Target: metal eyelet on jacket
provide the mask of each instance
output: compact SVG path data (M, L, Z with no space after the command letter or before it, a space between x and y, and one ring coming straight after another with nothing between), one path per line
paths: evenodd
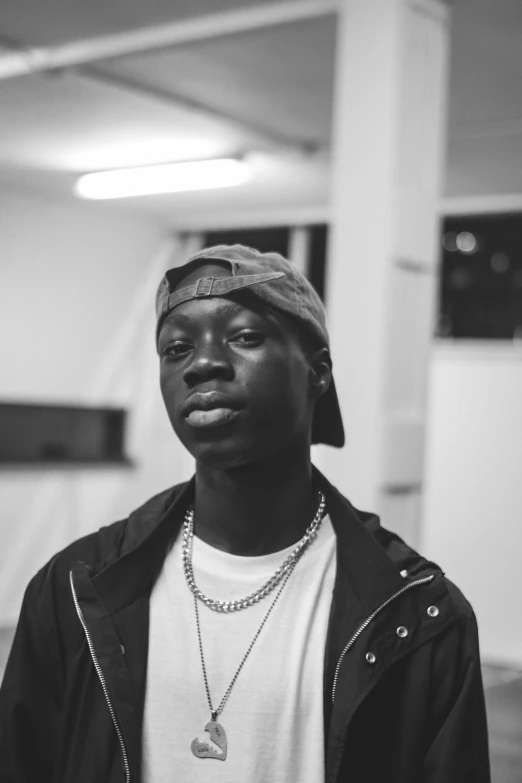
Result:
M439 612L439 611L438 607L434 606L430 606L427 610L427 614L432 618L438 616Z
M376 657L374 653L370 652L368 652L365 657L366 657L366 661L370 664L374 664L376 661Z
M408 572L407 569L404 569L400 571L400 576L404 578L406 578L408 576Z
M401 638L404 638L408 636L408 629L404 626L399 626L396 631L397 635Z
M370 614L358 628L345 646L340 656L335 669L331 695L332 703L334 703L341 665L347 653L353 646L362 633L379 613L392 602L408 591L431 582L435 577L434 573L428 576L414 581L410 581L392 595Z

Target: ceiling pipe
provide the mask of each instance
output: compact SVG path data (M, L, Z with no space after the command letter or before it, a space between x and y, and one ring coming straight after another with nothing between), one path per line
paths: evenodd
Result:
M190 43L316 18L337 12L343 0L288 0L267 5L236 9L110 35L43 48L23 47L0 57L0 80L38 73L71 68L110 59L138 54Z

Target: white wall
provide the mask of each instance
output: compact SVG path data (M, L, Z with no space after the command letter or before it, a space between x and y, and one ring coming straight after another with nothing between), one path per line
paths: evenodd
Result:
M434 346L430 373L430 398L422 552L440 564L449 578L456 582L474 606L478 619L482 653L485 659L522 666L522 624L520 606L522 595L522 346L469 344Z
M173 434L160 398L154 340L154 291L164 270L184 248L154 223L111 214L82 203L59 203L28 195L0 192L0 400L28 400L126 406L130 413L127 451L134 460L133 468L102 470L1 470L0 475L0 627L16 620L25 583L53 554L75 538L123 516L153 494L191 475L192 462Z
M44 400L83 401L102 355L162 238L162 231L158 225L130 218L115 217L82 202L69 203L0 191L0 397Z

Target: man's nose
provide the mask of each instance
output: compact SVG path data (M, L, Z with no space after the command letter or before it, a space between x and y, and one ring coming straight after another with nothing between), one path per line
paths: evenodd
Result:
M203 381L215 378L221 378L226 380L230 380L234 374L233 366L225 346L220 345L214 341L207 341L196 349L191 362L184 372L184 380L190 386L194 385Z

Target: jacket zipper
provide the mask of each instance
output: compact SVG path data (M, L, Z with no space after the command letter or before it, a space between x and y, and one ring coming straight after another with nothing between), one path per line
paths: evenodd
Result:
M345 656L354 644L360 635L368 626L375 617L387 606L398 597L410 589L416 586L428 583L436 576L433 574L429 576L409 583L395 593L379 606L375 611L370 614L358 628L343 650L337 664L334 676L332 690L332 705L334 703L340 668Z
M105 698L120 745L125 773L125 779L126 783L130 783L130 768L126 748L121 729L118 723L112 701L108 691L105 676L99 663L97 655L90 632L86 623L78 601L73 579L72 571L69 573L70 583L73 599L78 617L83 628L93 663L101 684Z

